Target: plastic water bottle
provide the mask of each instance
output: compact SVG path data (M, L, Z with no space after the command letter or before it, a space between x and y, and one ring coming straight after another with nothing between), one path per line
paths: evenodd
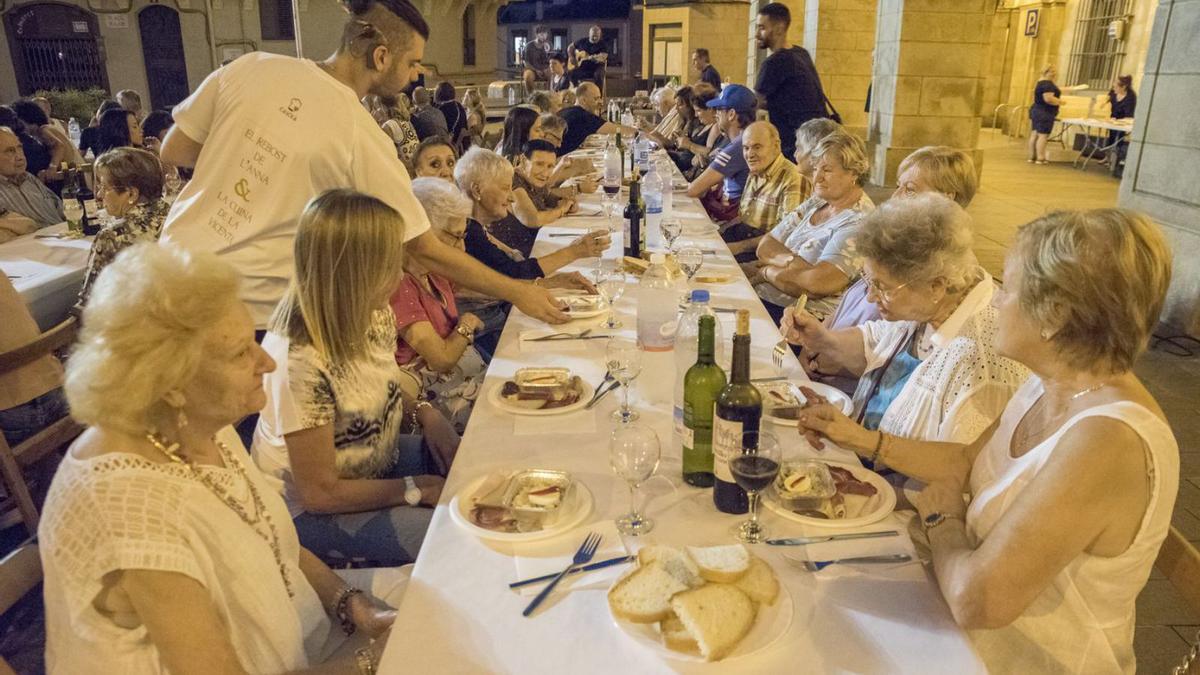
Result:
M613 194L619 192L622 181L622 175L623 169L621 159L621 155L611 137L606 145L604 156L604 179L603 183L606 193Z
M635 121L633 113L629 109L625 109L620 116L620 124L627 127L635 127Z
M714 356L717 362L723 362L724 344L722 338L720 321L709 305L710 295L707 290L692 290L690 298L679 319L676 332L674 353L675 367L674 402L673 409L675 428L678 432L683 433L684 376L689 368L696 363L698 353L699 319L701 315L710 315L714 317L715 330L714 343L716 352Z
M655 161L657 172L663 185L662 198L662 214L665 219L673 216L673 186L672 188L674 166L668 156L659 156ZM655 234L661 236L661 231Z
M77 148L81 140L81 128L79 123L76 118L71 117L68 124L68 131L69 139Z
M637 300L637 332L639 344L643 351L643 373L650 376L639 378L639 392L651 403L666 404L671 401L675 365L673 352L677 325L677 312L678 296L665 265L665 256L661 253L652 253L650 260L650 265L640 281Z
M661 223L664 213L664 193L670 193L669 183L665 183L657 164L658 163L650 163L649 172L643 180L642 195L646 205L646 228L647 249L652 250L661 250L662 246Z
M639 134L636 143L636 162L639 169L643 174L647 173L649 170L650 140L643 134Z

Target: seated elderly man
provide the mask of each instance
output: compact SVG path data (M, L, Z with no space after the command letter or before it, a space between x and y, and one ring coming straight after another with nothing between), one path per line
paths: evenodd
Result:
M764 235L780 221L784 215L796 209L809 195L811 188L796 166L782 154L780 137L774 125L766 121L754 123L747 127L742 138L742 148L749 174L739 206L739 222L725 231L724 236L734 256L755 259L755 252Z
M638 127L653 138L656 136L660 138L669 138L677 133L681 129L683 121L675 105L676 89L668 85L657 89L651 94L651 100L659 119L657 124L644 120L639 122Z
M64 220L64 212L61 200L38 179L26 171L27 164L21 142L17 134L7 127L0 127L0 242L30 232L38 228L58 223Z

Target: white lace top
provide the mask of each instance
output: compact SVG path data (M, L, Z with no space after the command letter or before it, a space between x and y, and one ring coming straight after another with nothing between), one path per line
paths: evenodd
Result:
M105 673L135 675L165 672L165 667L143 624L126 628L93 604L104 587L104 576L118 570L148 570L178 573L197 580L209 593L242 666L250 673L277 673L305 667L321 652L330 636L330 625L320 601L298 567L299 542L282 500L263 481L231 427L218 434L254 483L275 526L294 595L289 598L270 545L183 466L148 461L134 454L112 453L81 461L68 451L53 480L39 527L40 551L44 569L47 640L46 661L49 674ZM256 511L247 485L234 468L203 467L206 472L251 515ZM199 659L204 645L195 645Z
M999 417L1014 392L1030 373L1020 363L998 356L995 351L996 312L990 303L995 290L992 278L984 273L984 279L969 292L948 319L936 331L926 324L917 352L922 361L883 415L879 429L901 437L967 443L973 441ZM914 321L869 321L860 326L867 358L867 367L854 396L856 412L864 405L874 382L873 370L883 367L891 354L904 343L911 331L921 329Z
M1179 456L1177 443L1168 424L1141 405L1126 400L1098 406L1073 416L1050 437L1020 457L1013 458L1009 450L1014 429L1043 392L1041 380L1033 376L1013 397L995 434L977 457L969 480L973 499L966 516L967 532L977 547L990 533L1050 459L1064 433L1086 417L1107 417L1123 422L1142 438L1151 495L1138 532L1128 549L1115 557L1102 557L1083 553L1068 564L1013 623L1001 629L971 631L971 636L990 671L997 673L1071 673L1095 675L1135 672L1136 662L1133 647L1136 597L1146 583L1158 551L1168 531L1179 480ZM1140 476L1128 476L1130 482L1144 479Z

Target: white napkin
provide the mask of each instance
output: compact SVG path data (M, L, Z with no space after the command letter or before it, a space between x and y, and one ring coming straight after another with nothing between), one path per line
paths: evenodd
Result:
M514 435L568 434L594 434L597 428L595 410L580 409L574 412L557 415L540 416L522 415L513 415L513 421Z
M516 579L526 579L561 571L570 564L574 555L589 533L596 532L603 537L591 562L597 562L629 554L613 521L605 520L581 526L563 534L546 540L514 545L515 554ZM598 570L570 575L562 580L556 588L555 593L571 589L606 589L624 572L628 569L629 565L615 565ZM542 590L543 584L532 584L516 590L522 595L535 595Z

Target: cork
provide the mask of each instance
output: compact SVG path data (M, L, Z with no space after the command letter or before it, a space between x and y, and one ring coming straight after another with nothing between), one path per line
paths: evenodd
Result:
M736 312L736 334L741 335L749 335L749 310L741 309Z

